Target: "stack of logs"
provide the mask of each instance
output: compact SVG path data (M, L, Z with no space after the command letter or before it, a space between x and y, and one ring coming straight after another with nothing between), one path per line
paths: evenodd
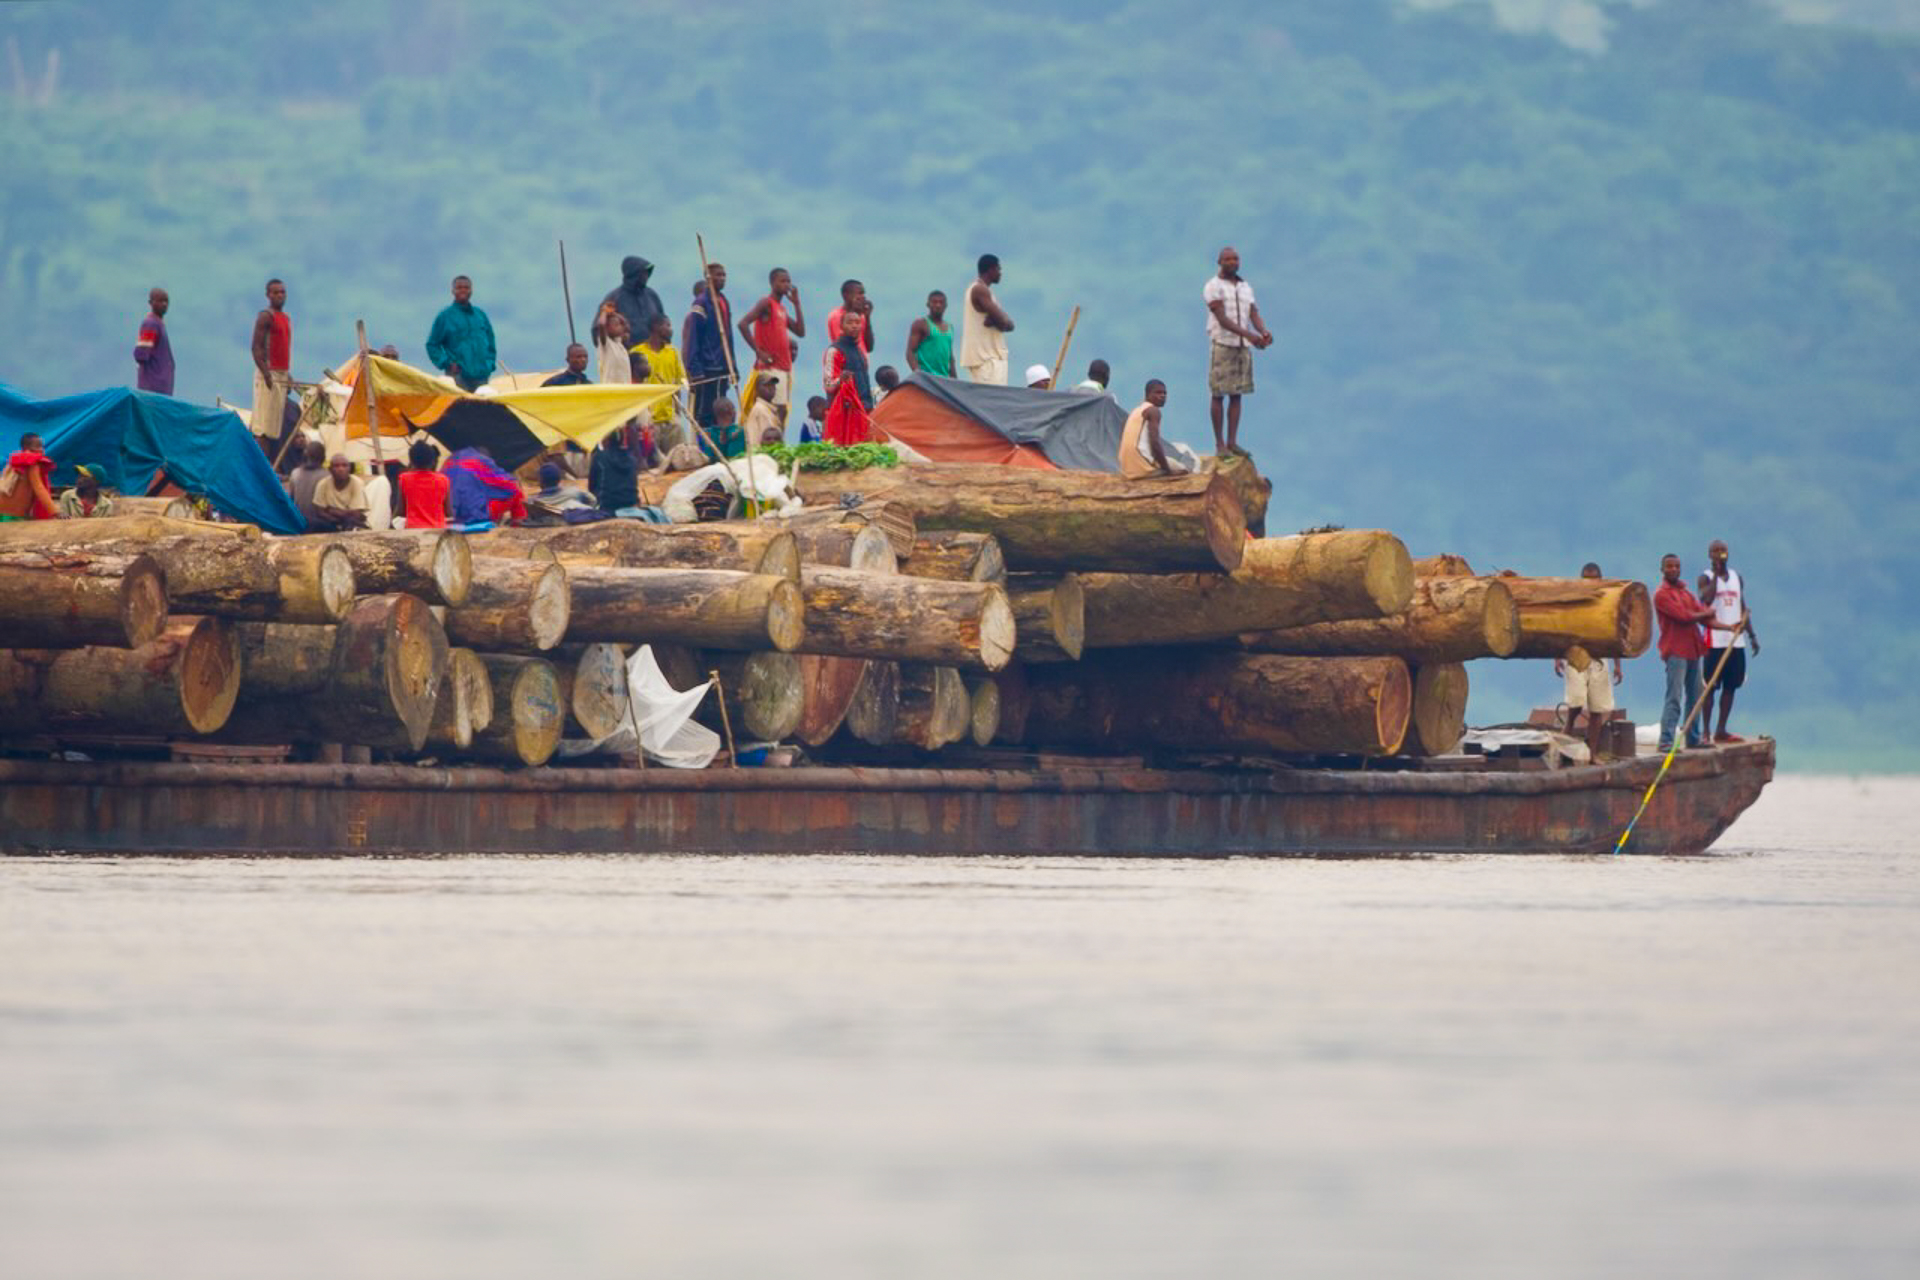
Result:
M701 718L753 741L796 741L831 759L1001 745L1098 753L1281 758L1436 754L1454 749L1465 726L1466 662L1483 657L1634 657L1650 638L1648 595L1640 583L1479 576L1454 556L1415 561L1391 533L1344 530L1250 539L1265 518L1264 485L1227 472L1151 480L988 466L934 466L798 477L807 506L796 515L676 527L625 520L487 532L400 531L275 538L250 527L141 516L0 525L0 739L146 735L241 744L341 745L399 756L544 765L564 738L601 742L635 721L624 684L626 654L647 643L676 688L720 674Z

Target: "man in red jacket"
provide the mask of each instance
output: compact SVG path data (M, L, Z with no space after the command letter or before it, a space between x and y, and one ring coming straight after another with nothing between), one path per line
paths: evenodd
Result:
M1683 582L1680 558L1671 552L1662 558L1662 584L1654 594L1654 605L1660 631L1658 647L1666 667L1666 692L1661 721L1660 751L1672 748L1676 728L1700 698L1702 687L1701 659L1706 649L1699 624L1713 620L1713 609L1702 604ZM1697 720L1687 730L1687 747L1694 748L1704 746L1704 726Z

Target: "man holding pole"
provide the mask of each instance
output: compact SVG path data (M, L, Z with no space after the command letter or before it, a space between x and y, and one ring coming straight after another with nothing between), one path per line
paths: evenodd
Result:
M1666 669L1666 690L1661 722L1660 749L1663 753L1673 746L1675 731L1702 694L1702 677L1700 661L1705 651L1699 625L1714 620L1714 609L1701 604L1683 582L1679 556L1669 553L1661 561L1663 581L1653 598L1660 631L1658 647ZM1688 748L1705 746L1703 726L1690 722L1685 730Z
M1260 317L1252 286L1240 277L1238 252L1230 246L1219 251L1217 274L1206 283L1202 295L1208 309L1207 328L1210 341L1209 387L1211 394L1210 410L1217 455L1247 454L1237 443L1242 397L1254 391L1251 351L1269 347L1273 339Z
M693 417L700 426L712 428L715 401L728 393L734 374L732 325L731 310L723 291L727 278L725 266L716 262L707 266L707 289L695 299L687 320L688 348L684 354L688 375L694 386Z
M1710 606L1713 614L1709 629L1711 662L1718 663L1724 658L1724 665L1719 683L1719 721L1713 740L1717 743L1737 743L1745 740L1729 732L1728 724L1736 693L1744 684L1748 649L1757 657L1760 648L1745 600L1742 576L1728 566L1729 549L1725 541L1715 540L1710 544L1709 557L1712 566Z

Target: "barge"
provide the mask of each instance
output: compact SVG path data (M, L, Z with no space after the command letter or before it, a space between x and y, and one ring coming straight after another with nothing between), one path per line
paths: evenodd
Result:
M1020 767L916 768L852 766L702 770L319 764L257 764L0 760L0 852L11 855L326 856L754 854L1178 857L1610 853L1660 767L1658 754L1614 762L1531 772L1322 769L1205 770L1054 762ZM1755 800L1774 773L1774 742L1766 738L1677 755L1627 849L1631 855L1683 855L1704 853Z

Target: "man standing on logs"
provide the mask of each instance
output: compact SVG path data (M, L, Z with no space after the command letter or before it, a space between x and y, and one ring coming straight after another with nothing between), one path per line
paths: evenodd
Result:
M1007 385L1009 364L1006 335L1015 330L1014 322L997 302L992 289L1002 278L1002 266L996 254L982 254L977 263L977 279L968 289L963 322L960 364L972 382Z
M1211 416L1217 456L1248 455L1237 443L1242 397L1254 391L1251 351L1271 346L1272 336L1261 319L1251 285L1239 276L1240 257L1230 245L1219 252L1217 274L1206 283L1202 294L1208 310L1207 326L1210 342L1209 384L1211 395ZM1226 428L1223 436L1223 407Z
M943 291L936 290L928 295L925 316L914 321L908 333L906 359L910 371L951 378L955 376L953 357L953 343L950 325L944 319L948 300Z
M783 423L791 400L794 339L806 336L805 323L799 295L786 268L775 268L769 274L770 293L754 304L740 320L738 328L755 352L754 368L759 379L773 386L770 402ZM793 314L789 317L785 304L791 301Z
M452 302L435 317L427 342L427 355L435 367L443 371L465 391L473 392L489 380L496 369L496 346L494 332L487 314L471 303L472 283L469 277L460 274L451 281Z
M1714 735L1715 743L1737 743L1745 740L1729 732L1729 720L1736 693L1744 684L1748 648L1757 658L1760 648L1744 595L1744 584L1740 574L1728 566L1729 549L1723 540L1710 543L1709 558L1712 566L1710 644L1706 670L1713 670L1724 656L1726 664L1721 668L1718 728ZM1748 624L1736 633L1742 621Z
M270 443L278 440L290 385L291 343L291 322L284 310L288 292L284 282L276 278L268 280L265 290L268 306L257 313L252 335L251 349L255 372L250 429L259 440Z
M713 427L714 402L729 392L734 367L731 310L724 293L727 276L725 267L718 262L709 264L707 288L697 295L687 318L685 364L694 388L693 418L702 427Z
M1702 687L1701 658L1705 650L1699 624L1713 621L1715 611L1699 602L1683 583L1679 556L1669 553L1661 561L1663 583L1654 595L1654 606L1660 629L1658 647L1666 668L1666 692L1662 715L1659 748L1663 753L1672 747L1676 728L1700 698ZM1697 720L1687 730L1687 747L1694 748L1704 746L1704 726Z
M621 265L623 282L607 294L602 303L602 309L610 305L625 317L634 342L642 341L650 331L654 318L667 315L664 306L657 292L650 288L649 281L654 268L652 263L639 255L625 257Z
M1573 736L1576 721L1583 710L1587 713L1586 738L1591 760L1599 761L1605 726L1615 708L1613 688L1623 681L1623 673L1620 658L1613 658L1610 683L1606 661L1592 657L1585 671L1575 670L1564 657L1556 657L1553 662L1555 673L1564 677L1564 700L1568 709L1566 732ZM1597 563L1589 562L1581 570L1582 579L1599 580L1604 576Z
M157 287L149 291L150 313L140 324L134 355L138 368L136 389L172 396L175 380L175 365L164 321L170 302L167 291Z

